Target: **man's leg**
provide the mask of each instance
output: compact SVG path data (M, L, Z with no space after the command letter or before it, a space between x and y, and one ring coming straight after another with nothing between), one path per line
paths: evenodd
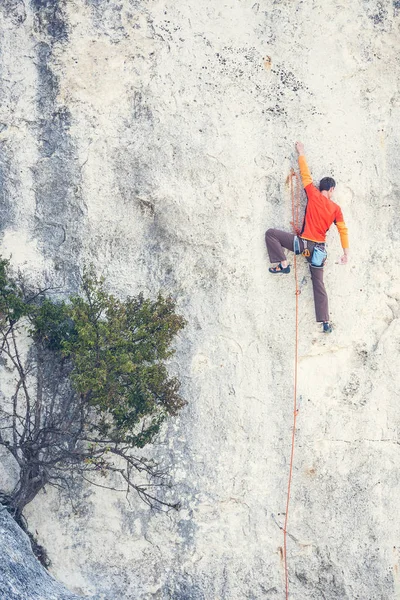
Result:
M317 322L328 322L329 318L328 299L323 279L323 268L317 268L310 265L310 270L313 287L315 309L316 319Z
M283 267L287 267L287 260L283 248L293 251L294 234L275 229L269 229L265 235L265 239L268 252L271 263L281 263ZM303 243L300 239L300 250L303 251Z

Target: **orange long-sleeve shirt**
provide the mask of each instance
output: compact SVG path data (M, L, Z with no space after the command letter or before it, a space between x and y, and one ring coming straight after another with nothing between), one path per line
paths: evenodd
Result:
M334 222L340 234L341 245L344 249L349 247L348 238L348 231L346 227L341 209L336 203L326 197L313 185L311 175L304 155L300 155L298 159L302 181L308 200L302 229L301 233L301 237L314 242L325 242L327 232Z

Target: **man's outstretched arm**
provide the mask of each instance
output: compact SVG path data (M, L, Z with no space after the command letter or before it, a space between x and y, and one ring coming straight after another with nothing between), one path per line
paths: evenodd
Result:
M313 181L306 161L303 142L296 142L295 146L298 153L298 158L300 173L302 179L303 187L305 188L309 185L313 183Z
M341 208L336 204L336 210L334 222L338 230L340 238L342 249L343 247L343 254L340 260L340 264L347 264L349 257L349 247L348 230L344 220L343 214Z
M338 206L338 210L337 219L339 220L334 220L339 233L342 247L344 253L340 260L341 264L347 264L349 257L349 250L348 231L347 227L343 219L343 215L340 208Z

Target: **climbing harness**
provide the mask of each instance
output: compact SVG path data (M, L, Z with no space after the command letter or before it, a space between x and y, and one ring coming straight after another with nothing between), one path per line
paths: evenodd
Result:
M311 255L308 245L308 240L302 239L304 249L301 253L300 241L299 237L295 235L293 243L293 252L297 255L302 254L306 258L311 258L310 262L313 267L322 268L326 261L327 257L327 253L325 243L314 243L314 247Z
M298 302L300 291L297 267L297 257L295 252L293 261L295 281L295 295L296 299L295 304L295 345L294 368L294 397L293 420L290 461L288 482L286 508L284 525L283 529L284 539L283 550L285 577L286 600L289 600L289 581L287 551L287 531L289 515L289 510L294 457L296 426L296 422L298 413L297 392L298 356L298 337L299 307ZM291 224L296 238L299 231L300 192L300 186L298 176L292 168L290 175L290 189L292 205L292 220Z

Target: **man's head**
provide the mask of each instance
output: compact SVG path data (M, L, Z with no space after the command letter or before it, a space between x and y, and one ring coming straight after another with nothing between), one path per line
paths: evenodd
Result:
M326 192L324 195L331 199L332 196L335 188L336 184L334 179L330 177L325 177L320 181L319 188L320 192Z

